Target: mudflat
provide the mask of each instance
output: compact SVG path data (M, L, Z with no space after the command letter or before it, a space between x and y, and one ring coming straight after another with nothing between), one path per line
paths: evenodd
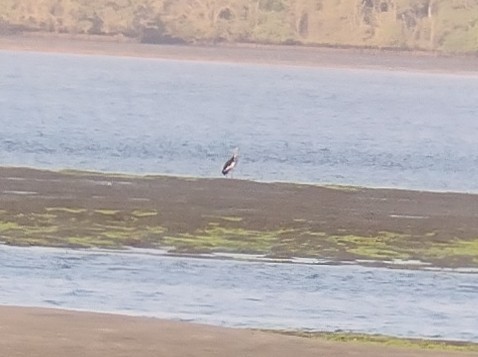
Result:
M279 259L294 257L316 258L335 263L358 261L362 264L372 264L449 267L478 267L478 194L443 193L341 186L318 186L309 184L267 183L235 179L158 176L154 175L140 176L71 171L52 171L10 167L0 169L0 202L0 240L7 244L78 247L121 248L125 246L166 249L170 254L231 253L259 254Z
M355 356L380 357L384 356L399 357L431 357L476 356L477 352L463 352L396 347L349 342L345 343L329 341L319 338L310 338L282 335L269 332L241 329L226 328L157 319L84 312L76 312L52 309L11 307L0 307L0 329L2 336L0 340L0 353L4 356L14 357L59 356L79 357L88 356L142 357L153 356L183 357L190 356L260 356L264 357L315 356Z

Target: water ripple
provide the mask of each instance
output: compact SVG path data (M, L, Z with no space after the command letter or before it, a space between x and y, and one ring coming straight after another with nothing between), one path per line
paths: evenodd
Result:
M113 251L91 251L0 246L0 304L60 307L72 309L112 312L186 320L219 325L261 328L319 330L344 330L400 336L465 340L478 342L478 313L476 309L478 298L478 283L475 275L443 271L410 271L349 265L339 266L304 264L272 263L240 260L200 259L165 256L158 252L145 250Z

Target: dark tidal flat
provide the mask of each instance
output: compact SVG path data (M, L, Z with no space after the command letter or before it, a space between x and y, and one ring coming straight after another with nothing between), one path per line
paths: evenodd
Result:
M72 171L51 171L10 167L0 169L1 200L0 219L0 241L6 244L87 248L91 247L108 248L140 247L165 249L171 254L232 253L257 254L278 259L295 257L320 259L332 263L356 261L365 264L385 265L399 263L406 266L459 267L478 267L478 196L473 194L428 192L390 189L375 189L345 186L321 186L287 183L268 183L231 179L211 179L164 176L138 176Z

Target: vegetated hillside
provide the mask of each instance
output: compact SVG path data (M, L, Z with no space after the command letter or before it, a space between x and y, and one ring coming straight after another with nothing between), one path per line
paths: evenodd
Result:
M119 35L136 38L142 42L155 43L199 43L238 42L370 47L432 50L450 52L476 53L478 49L478 0L16 0L15 0L0 0L0 32L13 31L44 31L61 33Z

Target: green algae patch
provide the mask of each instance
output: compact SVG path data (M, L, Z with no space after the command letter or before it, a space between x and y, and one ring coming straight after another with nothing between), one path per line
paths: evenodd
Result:
M381 231L369 236L354 234L353 230L340 228L333 234L320 230L320 224L311 229L311 221L300 218L291 218L275 229L264 230L250 229L249 219L245 219L239 215L222 216L218 215L201 215L199 223L202 228L178 228L177 223L172 224L156 209L146 208L127 210L108 208L89 209L81 207L63 207L55 206L45 208L41 211L19 213L6 211L1 215L0 226L1 240L9 244L22 245L37 245L118 248L128 246L162 248L181 253L212 253L217 252L262 254L267 256L284 258L301 257L343 261L364 260L380 262L399 260L419 260L423 262L442 265L446 262L450 266L459 266L465 263L469 266L478 266L478 239L465 240L457 238L443 242L435 240L435 232L425 232L421 236L385 231Z
M379 261L400 260L419 260L425 263L430 263L435 264L447 261L449 266L463 266L464 263L468 266L476 266L478 263L478 239L467 240L459 239L451 240L445 243L435 241L426 238L434 237L434 233L427 233L421 236L415 236L404 234L389 232L380 232L375 236L337 235L332 235L325 238L328 244L324 244L324 247L333 248L342 255L349 256L355 259L363 259Z
M126 239L129 239L132 235L132 231L124 230L109 230L111 231L102 232L101 231L100 236L105 238L109 241L113 241L120 242Z
M176 251L209 252L225 252L262 254L270 252L272 248L277 241L278 232L266 232L236 228L227 228L213 225L201 230L191 233L181 234L174 236L168 236L161 240L162 245L173 247Z
M431 247L426 251L427 255L436 257L441 258L452 255L463 256L470 256L478 259L478 238L473 240L457 240L449 244L442 244L438 247Z
M324 256L325 250L328 246L324 238L326 237L317 232L305 232L298 230L282 230L278 236L278 241L271 250L270 255L272 257L304 257L313 258L315 257L320 258Z
M333 244L337 244L337 248L341 247L345 252L362 259L374 259L378 260L391 259L408 259L410 256L406 249L402 248L399 243L405 240L408 236L397 234L390 232L380 232L380 235L368 237L363 236L347 235L340 236L338 235L330 236L326 239Z
M35 245L50 246L63 246L89 248L93 247L108 248L119 248L127 246L152 247L158 246L158 242L167 229L148 220L146 225L137 216L139 212L108 209L89 210L82 208L49 207L40 212L35 212L5 215L0 223L1 240L7 244L25 246ZM143 219L149 219L152 215L146 214Z
M470 240L457 239L447 243L441 243L435 244L421 250L419 254L425 257L427 260L436 261L453 259L457 265L466 261L474 265L478 265L478 238Z
M0 222L0 232L4 233L9 231L16 230L20 230L23 228L15 222L1 221Z
M292 331L270 331L270 332L306 338L319 339L336 342L351 343L358 343L378 345L402 348L424 350L450 351L471 352L478 352L478 344L474 343L457 341L448 341L408 338L401 338L383 335L340 332L314 332Z
M58 226L54 225L50 225L48 226L37 226L21 227L23 228L23 232L28 236L37 235L49 235L58 232Z
M167 228L166 228L162 226L146 226L146 231L152 234L159 235L163 234L163 233L167 232Z

